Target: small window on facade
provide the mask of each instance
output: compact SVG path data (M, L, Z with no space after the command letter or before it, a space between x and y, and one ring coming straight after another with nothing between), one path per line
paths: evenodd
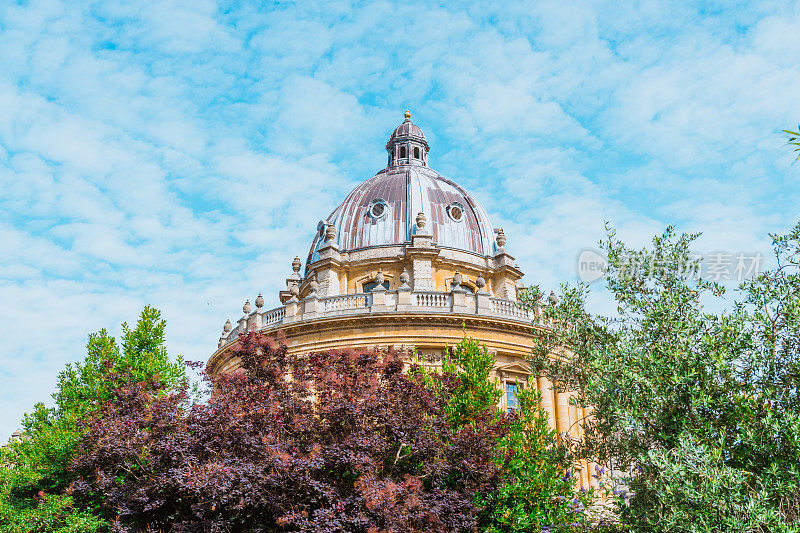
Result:
M506 383L506 406L508 412L514 410L518 407L517 392L517 383Z
M406 148L407 147L404 146L400 147L400 153L399 157L402 158L406 158Z
M463 218L463 207L459 202L454 202L447 207L447 212L450 218L456 222L460 222Z
M375 219L379 219L384 217L386 213L387 207L385 201L382 199L377 199L372 201L370 205L368 210L371 217Z
M415 147L413 152L414 154L414 158L419 159L419 148L417 147Z

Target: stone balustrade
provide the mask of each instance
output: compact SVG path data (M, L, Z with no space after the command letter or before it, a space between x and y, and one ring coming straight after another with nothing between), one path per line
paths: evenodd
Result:
M435 292L419 292L413 294L413 299L412 299L417 307L432 308L450 308L452 304L451 293Z
M415 314L426 314L431 313L444 314L451 313L503 318L538 325L541 321L540 312L520 307L516 302L500 298L495 298L484 292L473 293L399 290L394 291L376 290L370 293L350 294L319 298L312 295L302 300L294 299L287 301L285 305L271 310L264 311L258 309L242 316L238 321L238 325L222 335L219 342L219 348L237 339L242 332L272 328L279 324L289 324L302 321L332 317L380 313Z
M490 298L492 313L495 314L533 320L535 318L529 309L521 307L515 302L509 300L498 298Z

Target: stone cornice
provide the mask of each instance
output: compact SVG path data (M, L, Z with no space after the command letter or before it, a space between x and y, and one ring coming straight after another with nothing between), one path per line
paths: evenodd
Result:
M378 330L391 326L436 326L449 327L458 330L463 327L475 330L510 333L532 339L536 335L547 330L547 326L500 317L471 314L449 313L406 313L389 312L340 316L326 316L289 323L278 323L261 328L261 332L268 335L276 335L282 331L288 339L310 334L318 335L367 329ZM208 369L213 373L222 361L225 355L235 344L235 340L226 343L218 348L208 361ZM518 343L509 343L510 348L518 345ZM372 339L372 334L366 337Z

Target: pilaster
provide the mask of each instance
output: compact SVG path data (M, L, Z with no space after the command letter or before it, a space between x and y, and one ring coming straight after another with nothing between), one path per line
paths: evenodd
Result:
M311 319L317 316L319 312L319 300L316 291L312 291L307 297L303 299L303 320Z
M476 293L476 313L480 315L489 314L491 310L491 306L490 295L487 291L479 290Z
M410 274L405 268L400 275L401 284L397 290L397 310L400 311L408 309L411 307L411 300L412 288L407 284L410 278Z
M514 261L513 257L501 249L492 259L494 269L493 290L494 294L499 297L514 301L517 299L516 290L516 281L522 278L523 274Z
M371 292L372 302L370 312L376 313L377 312L384 312L389 311L387 304L387 290L382 284L378 284Z
M284 316L283 323L289 323L294 322L300 318L300 301L295 297L288 299L285 304Z
M339 278L339 273L341 269L341 255L338 246L330 239L318 252L320 258L310 266L317 275L319 297L335 296L339 294L340 287Z

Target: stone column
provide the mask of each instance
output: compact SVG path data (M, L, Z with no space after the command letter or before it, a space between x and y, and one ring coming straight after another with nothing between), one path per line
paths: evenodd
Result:
M592 462L587 462L587 470L588 476L589 486L594 487L599 487L600 480L594 476L597 474L596 469L597 464ZM590 423L592 415L592 407L587 407L582 409L584 418L584 423L586 424Z
M553 431L557 431L556 418L557 414L554 405L554 394L551 382L545 377L538 377L538 388L542 396L542 409L547 413L548 419L548 425Z
M579 438L579 424L578 409L576 405L570 403L569 407L570 427L570 437L576 440ZM572 395L568 395L569 398Z
M555 397L556 403L555 407L556 415L556 429L558 433L568 433L570 424L568 397L567 392L556 392Z

